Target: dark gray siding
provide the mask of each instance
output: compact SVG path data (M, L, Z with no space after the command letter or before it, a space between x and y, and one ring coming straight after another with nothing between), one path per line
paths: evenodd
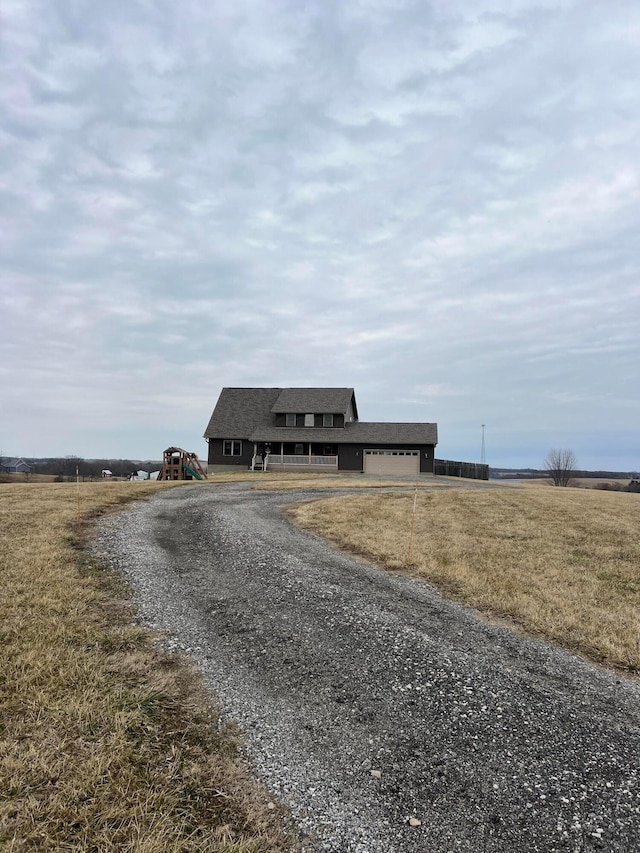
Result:
M434 469L434 465L435 447L432 445L422 445L420 448L420 473L433 473Z
M363 450L362 446L356 445L351 445L339 444L338 451L338 469L342 471L363 471Z
M253 442L246 440L242 440L242 454L239 456L227 456L223 455L223 439L209 439L208 462L209 465L221 465L247 468L251 465L251 461L253 456Z

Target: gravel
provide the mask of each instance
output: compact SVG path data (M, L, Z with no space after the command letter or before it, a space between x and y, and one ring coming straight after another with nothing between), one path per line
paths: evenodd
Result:
M142 623L167 635L167 646L193 656L228 718L238 721L257 774L290 808L305 838L304 850L337 853L402 853L578 851L640 851L639 725L640 689L638 682L593 666L561 650L482 621L473 611L445 600L428 585L349 558L287 521L281 506L319 493L255 492L240 484L226 487L182 487L97 522L94 552L128 578Z

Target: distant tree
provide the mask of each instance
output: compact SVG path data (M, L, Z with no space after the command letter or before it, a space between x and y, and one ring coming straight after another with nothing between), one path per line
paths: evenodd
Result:
M577 459L573 451L569 449L553 448L548 453L544 462L544 467L550 476L555 486L569 486L574 478L574 475L577 468Z
M76 470L84 460L80 457L76 455L68 455L59 461L59 468L61 480L65 478L70 481L74 480L76 476Z

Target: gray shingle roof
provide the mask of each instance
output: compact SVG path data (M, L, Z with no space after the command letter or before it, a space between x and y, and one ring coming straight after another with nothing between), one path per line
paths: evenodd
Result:
M282 390L271 411L275 413L308 413L320 414L324 413L343 414L347 412L350 400L354 397L354 388L288 388Z
M347 424L344 428L298 428L276 427L274 423L274 413L285 412L329 413L346 412L352 396L355 410L355 398L353 389L343 388L331 389L223 388L204 435L207 438L242 438L254 441L285 442L303 442L406 445L437 444L437 423L416 423L356 422Z
M416 445L437 444L437 423L409 423L357 422L342 428L296 428L276 427L271 424L258 426L249 437L252 441L287 442L314 442L338 444L411 444Z
M349 388L223 388L203 437L249 438L257 427L273 427L273 413L297 412L302 413L346 413L352 398L354 410L357 418L354 390Z
M248 438L258 426L271 426L273 419L271 409L281 392L281 388L223 388L204 434L205 438L211 437L238 438Z
M342 428L295 428L277 427L270 425L257 427L249 438L254 441L283 442L315 442L335 444L345 442L347 431Z
M437 423L415 423L365 422L359 421L347 426L348 437L349 443L369 443L410 444L438 444Z

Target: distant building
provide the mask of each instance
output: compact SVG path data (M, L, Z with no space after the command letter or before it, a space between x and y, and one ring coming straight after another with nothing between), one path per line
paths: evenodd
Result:
M7 473L23 473L27 474L31 472L31 468L22 458L5 458L0 460L0 472Z
M107 469L102 469L101 474L102 478L111 478L113 475L112 471L111 471Z

